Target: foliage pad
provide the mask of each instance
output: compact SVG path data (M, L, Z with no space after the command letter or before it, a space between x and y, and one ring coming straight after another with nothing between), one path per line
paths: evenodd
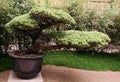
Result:
M8 23L6 25L7 29L16 28L23 30L29 30L38 28L43 29L50 27L52 25L54 25L60 23L69 23L67 22L72 23L74 24L75 22L73 18L67 13L59 9L53 9L42 7L36 7L32 9L30 9L32 10L28 13L24 15L18 16L16 17Z
M97 48L104 47L106 45L110 42L110 38L105 34L100 32L94 31L81 31L71 30L67 30L69 31L55 32L53 34L57 40L57 43L60 45L65 45L73 47L90 48L88 47Z
M55 22L57 22L60 23L58 22L63 23L67 22L70 23L75 23L74 19L67 13L59 9L55 9L51 8L50 10L50 8L42 7L36 7L32 9L31 10L29 13L31 17L35 18L35 20L39 20L41 22L39 23L44 22L51 22L49 23Z
M36 20L30 18L29 14L25 14L25 15L18 16L13 19L8 23L7 22L6 27L12 28L10 27L14 28L18 28L24 30L28 30L33 29L38 27L38 25L36 21Z

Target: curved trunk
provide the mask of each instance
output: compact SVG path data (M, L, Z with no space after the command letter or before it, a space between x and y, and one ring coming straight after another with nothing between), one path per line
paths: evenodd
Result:
M27 51L27 53L36 53L40 50L44 51L49 50L54 50L63 48L65 46L55 45L49 45L47 46L43 45L36 41L35 43L31 45L31 46Z

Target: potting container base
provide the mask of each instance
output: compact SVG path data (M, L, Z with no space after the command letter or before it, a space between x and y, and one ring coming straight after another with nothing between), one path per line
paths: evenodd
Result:
M30 79L21 79L17 77L16 76L12 70L9 75L8 82L43 82L42 76L40 72L37 76L37 77Z

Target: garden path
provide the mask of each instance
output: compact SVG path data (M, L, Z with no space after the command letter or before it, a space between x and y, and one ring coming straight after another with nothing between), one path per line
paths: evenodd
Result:
M44 65L46 66L43 66L42 74L43 76L44 82L120 82L120 71L113 72L111 71L91 71L79 69L75 69L61 66L48 65Z
M110 70L106 71L92 71L80 69L75 69L62 66L46 65L43 66L42 74L44 82L120 82L120 71L114 71L114 72L112 71L108 71ZM5 72L0 72L0 82L7 82L9 74L10 71L3 71Z

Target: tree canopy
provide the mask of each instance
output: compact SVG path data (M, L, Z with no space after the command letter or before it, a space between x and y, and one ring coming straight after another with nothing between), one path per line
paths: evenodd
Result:
M34 7L36 8L32 8L29 13L19 16L16 17L6 24L7 29L13 29L15 28L23 30L27 30L40 29L44 29L56 24L61 23L70 23L74 24L75 22L73 18L67 13L59 9L50 8L42 7Z

